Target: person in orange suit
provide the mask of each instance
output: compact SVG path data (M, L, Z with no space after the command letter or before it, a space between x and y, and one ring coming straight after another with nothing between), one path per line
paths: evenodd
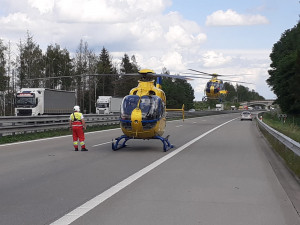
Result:
M88 151L88 150L85 145L85 141L84 130L86 130L86 125L83 114L81 113L80 112L80 107L76 105L75 107L74 105L74 111L70 116L69 125L73 132L73 144L76 152L77 150L78 152L78 140L79 138L79 143L81 147L81 151Z

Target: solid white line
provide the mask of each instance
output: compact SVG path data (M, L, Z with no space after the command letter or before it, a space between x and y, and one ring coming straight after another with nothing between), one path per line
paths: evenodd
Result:
M27 141L19 142L4 144L0 145L0 147L15 145L28 143L35 142L43 141L48 140L56 139L60 138L69 137L73 135L65 135L63 136L59 136L47 138L33 140ZM106 132L119 129L121 128L114 128L112 129L104 130L89 132L85 133L85 135L96 133L102 132Z
M91 146L94 147L99 146L111 143L112 142L107 142L103 143Z
M143 176L161 164L174 156L189 146L210 133L230 122L236 119L238 118L235 118L224 123L212 129L192 140L180 147L180 148L176 149L165 156L161 158L139 171L112 187L82 205L54 222L49 225L66 225L70 224L82 216L86 213L102 203L132 183L136 180Z

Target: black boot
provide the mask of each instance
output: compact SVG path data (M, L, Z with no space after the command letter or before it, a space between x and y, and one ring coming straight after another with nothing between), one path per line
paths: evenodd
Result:
M75 148L75 151L78 151L78 148Z
M81 151L88 151L88 149L84 148L82 148Z

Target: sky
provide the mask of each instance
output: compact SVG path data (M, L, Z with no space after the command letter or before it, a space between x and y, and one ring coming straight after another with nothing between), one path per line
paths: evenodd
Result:
M0 0L0 38L5 43L11 42L12 48L22 41L26 41L27 31L32 35L34 40L44 52L49 45L59 44L63 48L74 54L81 40L88 43L89 48L98 54L104 46L113 57L114 62L118 64L125 53L130 56L135 55L138 65L142 68L152 69L159 74L165 66L173 74L183 74L193 69L209 73L215 73L229 75L234 74L239 76L225 78L253 83L243 85L254 90L267 99L276 99L276 96L266 82L271 62L269 57L273 46L280 38L283 32L294 27L299 20L300 0L146 0ZM202 79L196 79L189 82L195 90L195 100L201 100L204 94L204 87L208 80Z

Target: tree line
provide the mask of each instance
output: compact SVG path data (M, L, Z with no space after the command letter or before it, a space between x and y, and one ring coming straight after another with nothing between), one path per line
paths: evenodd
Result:
M300 95L299 91L300 83L300 20L297 25L296 25L291 29L286 30L281 36L280 40L276 43L273 46L272 52L270 56L272 62L270 66L272 68L268 71L270 76L267 80L267 82L277 96L277 100L275 102L279 105L283 112L294 114L300 114Z
M255 100L264 100L266 99L254 90L252 89L251 91L249 88L242 85L238 85L234 86L231 84L227 82L224 83L225 90L229 91L227 92L229 93L225 96L224 100L228 102L234 102L238 103L239 102L243 102Z
M81 40L73 58L67 49L63 49L57 44L52 44L48 46L45 54L34 40L31 34L27 31L27 36L25 41L21 41L18 45L18 53L14 54L11 50L10 41L7 45L0 38L0 97L1 101L0 110L0 115L14 115L14 104L16 92L22 88L46 88L72 91L76 91L77 99L77 103L85 113L95 113L95 102L98 95L105 95L119 97L123 97L127 95L131 89L137 86L139 77L135 76L127 76L122 74L132 73L136 73L141 69L138 64L134 55L130 57L125 53L121 60L120 66L113 62L113 58L104 46L98 56L97 54L89 48L88 43ZM190 84L183 80L163 78L163 87L167 96L167 107L172 108L181 108L182 104L185 104L187 110L193 107L194 91ZM86 75L88 74L112 74L107 76L73 76L76 75ZM162 73L168 72L167 68L162 68Z

